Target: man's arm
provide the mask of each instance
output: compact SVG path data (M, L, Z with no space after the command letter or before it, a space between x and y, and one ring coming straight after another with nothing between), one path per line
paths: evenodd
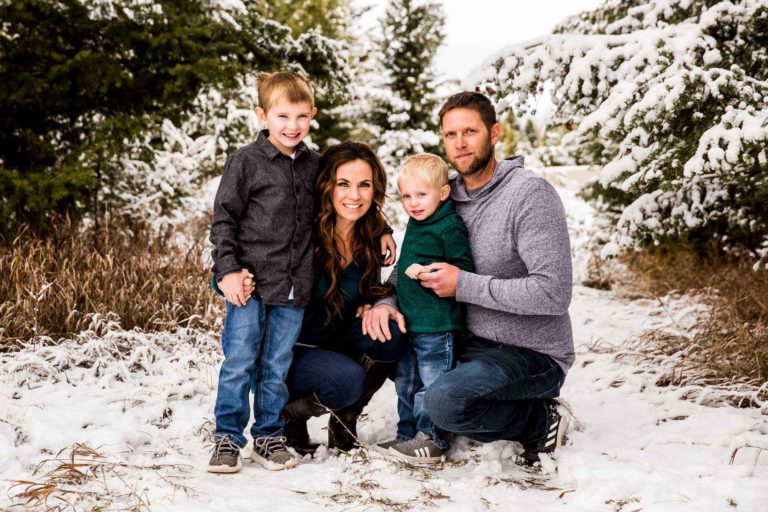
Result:
M528 277L507 279L461 271L457 279L456 300L496 310L522 315L561 315L567 313L572 293L572 268L570 244L563 205L555 189L544 180L533 180L528 190L519 192L525 197L520 208L515 214L515 233L517 250L528 271Z
M432 289L440 297L456 296L456 300L496 310L523 315L561 315L566 313L570 302L572 290L572 274L570 245L562 202L553 187L543 180L535 180L527 190L519 192L526 198L516 213L515 231L517 250L528 271L528 277L506 279L465 271L447 263L436 263L426 267L433 272L420 274L422 285ZM486 222L496 222L492 217Z
M397 308L397 297L394 293L377 300L373 308L363 312L362 333L371 337L372 339L383 342L391 339L391 333L389 327L389 320L394 320L398 325L401 332L406 333L406 327L404 317ZM398 264L396 263L386 282L396 288L398 277Z

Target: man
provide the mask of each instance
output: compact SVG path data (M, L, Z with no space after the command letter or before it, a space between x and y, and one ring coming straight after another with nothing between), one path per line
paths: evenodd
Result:
M424 405L430 417L439 428L483 442L505 439L519 441L524 447L523 462L532 464L539 460L539 453L550 453L561 444L568 425L555 400L574 359L572 331L568 310L572 291L572 275L570 246L563 206L554 188L542 178L523 167L523 158L518 156L498 162L493 153L502 131L493 106L481 93L463 92L450 97L439 111L442 137L448 159L460 175L451 182L451 197L456 203L457 212L467 226L476 271L468 272L443 262L433 263L419 277L421 284L441 297L452 297L466 304L469 335L463 344L456 366L433 383L426 391ZM392 298L386 298L364 314L364 330L381 342L390 338L388 320L395 319L403 332L406 326Z

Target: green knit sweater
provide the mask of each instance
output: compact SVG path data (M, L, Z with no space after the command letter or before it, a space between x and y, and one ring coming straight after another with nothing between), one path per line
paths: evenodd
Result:
M464 305L451 298L440 298L431 290L421 286L420 281L412 279L404 273L412 263L426 265L437 262L447 262L469 272L474 271L467 230L464 224L456 213L453 202L449 199L444 201L433 215L421 222L411 218L408 223L397 266L397 294L400 310L406 318L407 326L410 332L421 333L461 330L465 329Z

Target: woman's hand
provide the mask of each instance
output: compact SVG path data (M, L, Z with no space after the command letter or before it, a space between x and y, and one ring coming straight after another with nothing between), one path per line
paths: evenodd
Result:
M362 318L366 312L372 308L372 304L365 304L360 306L356 309L356 313L355 317L358 318Z
M390 319L396 321L401 332L406 333L406 326L404 316L395 307L385 304L380 304L365 311L363 315L362 330L363 335L367 335L376 341L385 342L391 340L391 333L389 327L389 323Z
M255 287L253 279L253 274L247 271L246 270L247 274L243 281L243 292L246 298L246 299L251 296L253 292Z
M381 240L381 253L384 258L383 262L384 266L388 266L394 264L396 260L396 250L397 246L394 239L392 234L386 234L382 235Z

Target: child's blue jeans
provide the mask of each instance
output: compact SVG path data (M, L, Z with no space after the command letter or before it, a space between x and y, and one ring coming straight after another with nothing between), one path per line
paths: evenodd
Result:
M454 331L432 333L416 333L411 335L411 349L402 358L398 366L395 384L398 397L398 409L399 419L397 431L397 439L408 439L413 438L417 430L428 434L439 448L445 449L449 446L442 438L443 432L435 426L424 407L425 390L436 380L452 368L454 353Z
M251 428L252 437L281 435L284 427L284 421L279 415L288 399L288 389L285 382L292 361L293 347L301 330L304 307L294 307L291 300L286 306L266 305L252 297L240 308L228 302L222 338L222 346L225 357L220 370L217 399L215 407L216 425L215 439L228 435L240 448L248 444L243 434L250 417L249 393L253 379L254 401L254 422Z

